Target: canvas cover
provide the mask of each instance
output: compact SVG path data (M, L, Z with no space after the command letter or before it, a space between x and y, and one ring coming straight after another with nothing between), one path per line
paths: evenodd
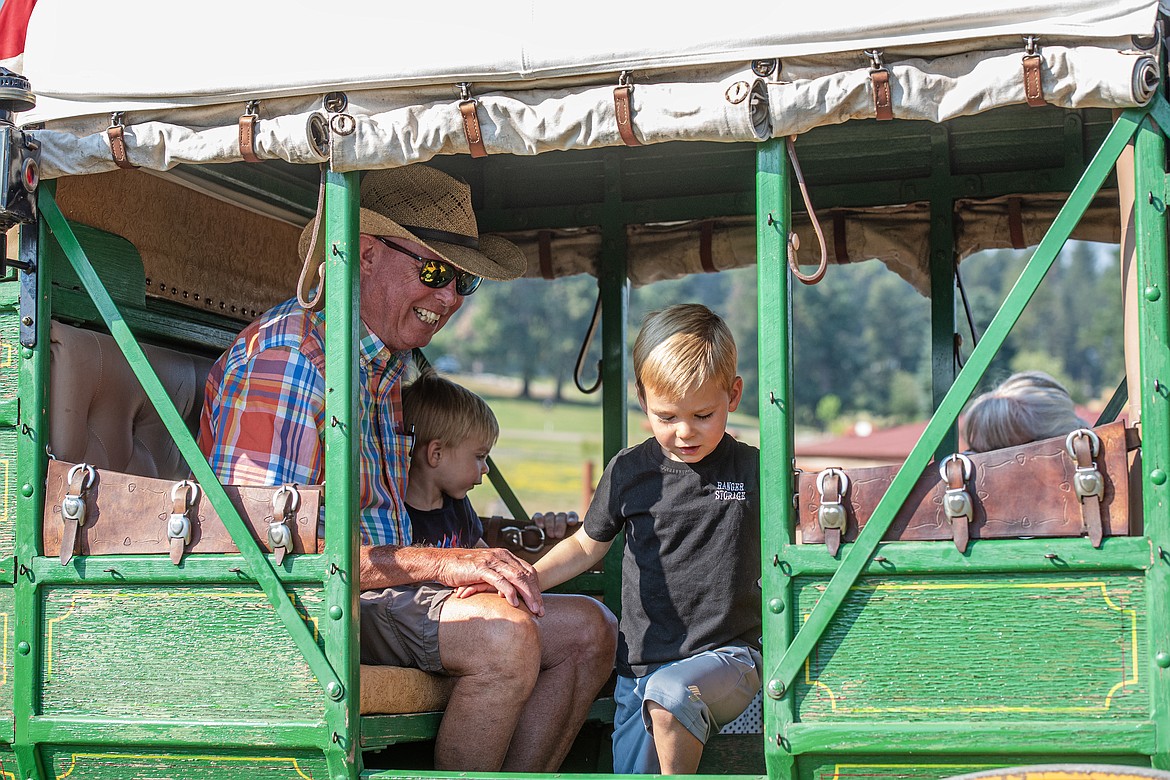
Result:
M1065 107L1128 107L1148 101L1157 80L1155 26L1160 0L1072 0L1061 2L986 0L968 5L932 2L802 4L797 8L721 5L689 12L659 3L609 0L573 8L537 0L505 0L489 6L454 0L441 6L339 0L325 6L300 0L271 4L212 0L192 6L129 0L111 8L82 0L38 0L30 15L22 65L39 101L20 121L43 124L44 177L113 169L106 129L119 111L130 162L161 171L182 164L241 160L236 124L248 101L257 101L256 156L305 163L329 162L337 171L391 167L469 150L457 84L469 82L487 153L525 154L621 144L613 93L622 71L633 81L632 126L642 144L673 140L750 141L801 133L815 126L875 115L870 70L878 63L889 71L894 116L937 121L1024 101L1024 36L1037 36L1045 101ZM323 108L322 97L333 90L347 93L346 120ZM751 62L770 60L779 68L752 71Z
M1026 102L1023 57L1039 55L1043 101L1066 108L1123 108L1147 103L1157 86L1162 45L1156 32L1161 0L985 0L964 4L908 0L893 4L841 2L783 7L715 5L702 10L627 0L604 0L586 8L532 0L504 0L490 6L450 0L441 6L338 0L325 6L300 0L269 4L209 0L196 6L128 0L111 9L82 0L1 0L0 17L8 31L28 23L23 48L0 35L0 57L28 76L39 104L17 118L40 141L43 178L116 171L107 128L120 123L128 163L202 188L179 165L242 161L238 121L251 105L257 116L252 150L257 157L354 171L397 166L470 151L460 102L472 98L486 153L518 155L622 145L614 89L623 78L631 84L630 127L641 144L680 140L750 142L801 134L819 126L875 117L875 68L888 72L890 112L897 118L937 122ZM699 256L708 251L717 269L755 262L752 221L728 219L704 229L698 224L629 226L629 276L636 285L704 270ZM839 223L829 262L879 258L925 294L930 223L921 203L880 210L846 210L821 217ZM593 271L601 243L596 230L556 231L551 258L540 264L538 233L511 236L529 253L531 276L551 267L554 277ZM1008 244L1004 203L959 203L959 254ZM1083 219L1077 238L1116 240L1115 205L1104 202ZM1029 244L1039 237L1031 223L1056 212L1061 198L1030 197L1022 215ZM817 251L811 229L798 218L802 262L813 262ZM324 105L324 96L344 92L345 107ZM304 218L285 213L280 217L299 225Z

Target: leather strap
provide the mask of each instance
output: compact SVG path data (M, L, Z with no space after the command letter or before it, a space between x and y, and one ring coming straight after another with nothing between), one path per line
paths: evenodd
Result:
M324 164L321 169L316 216L312 224L310 239L298 280L297 295L299 305L310 311L321 311L324 307L324 285L325 267L323 253L319 254L316 250L322 228L322 221L324 216L326 170Z
M700 227L700 260L703 270L708 273L716 273L718 270L714 263L712 250L713 234L713 221L709 220L705 220Z
M1041 67L1042 61L1040 54L1026 54L1022 59L1026 104L1031 107L1039 107L1047 104L1043 92Z
M177 565L181 562L182 556L187 542L186 538L179 536L172 536L169 540L169 554L172 564ZM173 500L172 507L172 515L179 515L187 518L188 522L192 521L188 514L188 508L187 501L188 493L185 491L177 491Z
M64 566L68 564L77 551L79 529L83 520L74 519L66 516L66 512L62 511L62 537L60 542L59 555L60 564ZM68 492L62 504L64 509L65 501L74 500L84 506L84 492L70 483Z
M840 478L835 474L830 474L824 481L824 493L822 499L822 504L841 504L841 485ZM827 551L832 557L836 557L841 541L843 528L824 528L824 540Z
M843 213L835 213L833 217L834 256L838 264L844 264L848 262L848 253L845 217Z
M106 129L107 134L109 141L113 160L119 168L126 169L135 169L139 167L129 162L127 155L127 151L124 136L124 126L120 124L115 124Z
M96 477L84 495L88 509L79 536L76 555L162 554L171 552L167 531L159 524L175 508L191 520L191 540L185 552L198 553L236 553L238 548L210 502L200 498L189 508L173 503L170 496L175 481L130 475L96 468ZM228 485L224 487L233 505L240 511L252 537L266 550L269 525L273 518L273 487ZM63 524L60 520L60 507L69 489L68 472L73 464L51 459L46 475L44 521L42 525L42 543L46 551L57 549L62 545ZM323 497L323 487L298 485L299 504L294 521L285 522L292 531L293 553L317 552L320 529L317 520Z
M1012 198L1008 200L1008 221L1010 240L1014 249L1025 249L1026 246L1022 223L1021 202L1019 198Z
M551 231L543 230L538 233L539 268L542 278L552 280L554 277L551 258Z
M960 553L964 553L969 543L969 527L971 519L970 513L965 516L952 516L948 514L952 529L952 538L956 547ZM962 462L957 458L953 458L947 462L945 471L948 491L960 491L966 495L966 482ZM969 493L966 500L970 503Z
M1100 547L1103 539L1103 525L1100 496L1094 495L1088 495L1080 498L1085 529L1091 544L1094 548ZM1091 449L1091 443L1088 436L1081 435L1072 437L1072 445L1075 456L1076 465L1078 469L1096 468Z
M641 146L642 144L637 138L632 125L632 99L633 85L627 84L614 87L614 97L615 113L619 133L624 143L628 146Z
M879 121L894 120L891 92L889 81L889 71L884 68L870 70L870 76L873 89L873 95L875 115Z
M1069 454L1064 436L991 452L968 454L975 477L967 484L973 498L970 540L1027 537L1083 537L1086 531L1082 506L1070 489L1076 481L1075 453ZM1093 428L1101 443L1095 461L1103 486L1099 501L1104 536L1123 536L1131 534L1128 452L1141 445L1136 430L1119 421ZM953 533L942 512L948 482L940 477L937 463L925 467L883 539L887 541L953 540ZM848 469L848 523L841 542L851 541L865 527L902 466L896 465ZM819 517L820 501L817 480L820 472L802 472L799 477L798 511L802 544L819 544L825 540Z
M471 158L482 158L488 154L483 142L482 134L477 114L478 104L477 100L465 100L458 103Z
M240 116L238 126L239 151L245 162L254 163L262 162L260 158L255 154L254 146L255 130L258 118L255 114L245 114Z

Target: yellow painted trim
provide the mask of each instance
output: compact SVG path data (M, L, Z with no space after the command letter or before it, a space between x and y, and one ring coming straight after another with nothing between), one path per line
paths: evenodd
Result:
M8 652L10 635L9 632L9 613L0 613L3 618L3 638L0 642L0 686L6 685L8 681L8 673L9 657Z
M56 780L63 780L75 770L78 758L121 759L181 760L226 761L273 763L278 762L291 764L297 773L306 780L313 780L312 774L307 774L300 768L298 759L289 757L278 758L274 757L204 755L178 754L156 754L72 753L69 769L63 774L56 776Z
M845 764L835 764L833 776L830 780L841 780L841 769L851 770L860 769L899 769L908 768L931 769L942 769L953 770L958 766L971 767L977 769L995 769L1001 767L1001 764L969 764L961 763L954 764L927 764L905 763L867 763ZM1147 777L1142 780L1149 780Z
M1000 590L1023 589L1067 589L1080 588L1099 589L1106 607L1130 617L1131 660L1132 678L1117 683L1108 691L1101 706L1038 707L1032 706L993 706L989 707L969 706L947 707L914 706L881 708L869 707L838 708L837 697L830 686L811 676L811 654L804 660L804 681L806 685L823 690L829 696L830 712L865 714L898 713L915 713L919 714L940 713L1075 713L1104 712L1110 710L1114 695L1121 689L1139 682L1138 649L1138 625L1136 609L1119 607L1108 595L1108 583L1102 581L1029 583L940 583L857 585L851 587L850 591L909 590L964 590L985 589ZM806 613L803 618L806 622L810 614Z
M65 620L76 610L78 598L84 596L99 598L138 598L142 599L200 598L245 598L266 600L266 595L262 592L230 592L205 590L181 592L153 591L143 592L139 590L129 591L118 590L110 592L84 591L73 591L68 610L58 616L47 620L45 679L52 680L53 654L53 632L55 623ZM299 612L304 620L312 625L314 642L319 639L319 619L304 612ZM297 602L296 593L289 593L290 602L296 607Z

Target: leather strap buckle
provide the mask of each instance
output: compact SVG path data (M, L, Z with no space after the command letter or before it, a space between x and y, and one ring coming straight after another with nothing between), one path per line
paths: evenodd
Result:
M871 59L870 78L873 89L873 96L875 115L876 119L880 121L894 120L889 70L883 65L881 49L865 50L866 55Z
M1042 81L1042 58L1037 50L1037 36L1024 36L1025 46L1025 54L1022 59L1023 74L1026 104L1031 107L1038 107L1046 105Z
M273 516L268 529L268 539L273 551L275 564L280 565L283 561L286 554L293 552L293 527L296 522L296 513L300 506L300 495L295 484L285 484L276 490L272 499Z
M969 525L973 518L973 501L966 487L974 472L974 466L969 457L959 452L946 457L939 465L940 478L948 485L943 497L943 508L952 527L952 538L959 552L964 554L969 542Z
M258 100L251 100L246 103L244 114L240 116L238 124L238 138L240 154L245 161L251 163L257 163L262 161L255 153L254 147L256 126L258 122Z
M175 566L180 563L185 547L191 543L192 535L192 522L191 511L199 497L200 489L197 484L188 480L184 480L175 484L171 489L172 511L167 520L167 534L170 550L170 560Z
M836 468L829 468L820 472L817 477L817 488L820 499L820 505L818 509L818 522L823 530L827 550L832 557L836 557L844 533L847 527L847 515L842 499L849 487L849 478L843 470Z
M462 118L463 126L471 158L479 158L484 157L488 154L483 142L483 138L478 116L478 102L470 93L470 82L462 82L457 85L461 93L461 100L458 105Z
M109 141L113 160L120 169L135 169L139 167L128 160L126 142L125 144L123 113L119 111L111 114L111 125L106 131Z
M618 85L614 90L614 98L615 114L619 133L622 140L628 147L641 146L642 142L637 138L632 123L632 96L634 88L630 71L622 71L619 77Z
M1097 549L1103 541L1102 503L1105 489L1104 480L1095 460L1100 452L1101 444L1100 439L1094 431L1083 427L1069 433L1065 442L1066 450L1075 463L1073 485L1081 504L1085 530L1092 546Z
M68 490L62 500L60 509L63 525L63 530L59 553L59 559L62 566L66 566L77 552L80 528L84 525L87 511L86 495L90 487L94 484L96 477L95 469L90 465L84 463L73 466L68 472L67 479Z

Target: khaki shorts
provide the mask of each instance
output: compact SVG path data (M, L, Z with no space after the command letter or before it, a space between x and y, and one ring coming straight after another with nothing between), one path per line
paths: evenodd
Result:
M424 583L417 585L392 587L379 591L365 591L360 594L360 659L362 664L385 665L417 668L430 673L445 674L441 661L438 643L439 617L443 605L454 590L436 583Z

